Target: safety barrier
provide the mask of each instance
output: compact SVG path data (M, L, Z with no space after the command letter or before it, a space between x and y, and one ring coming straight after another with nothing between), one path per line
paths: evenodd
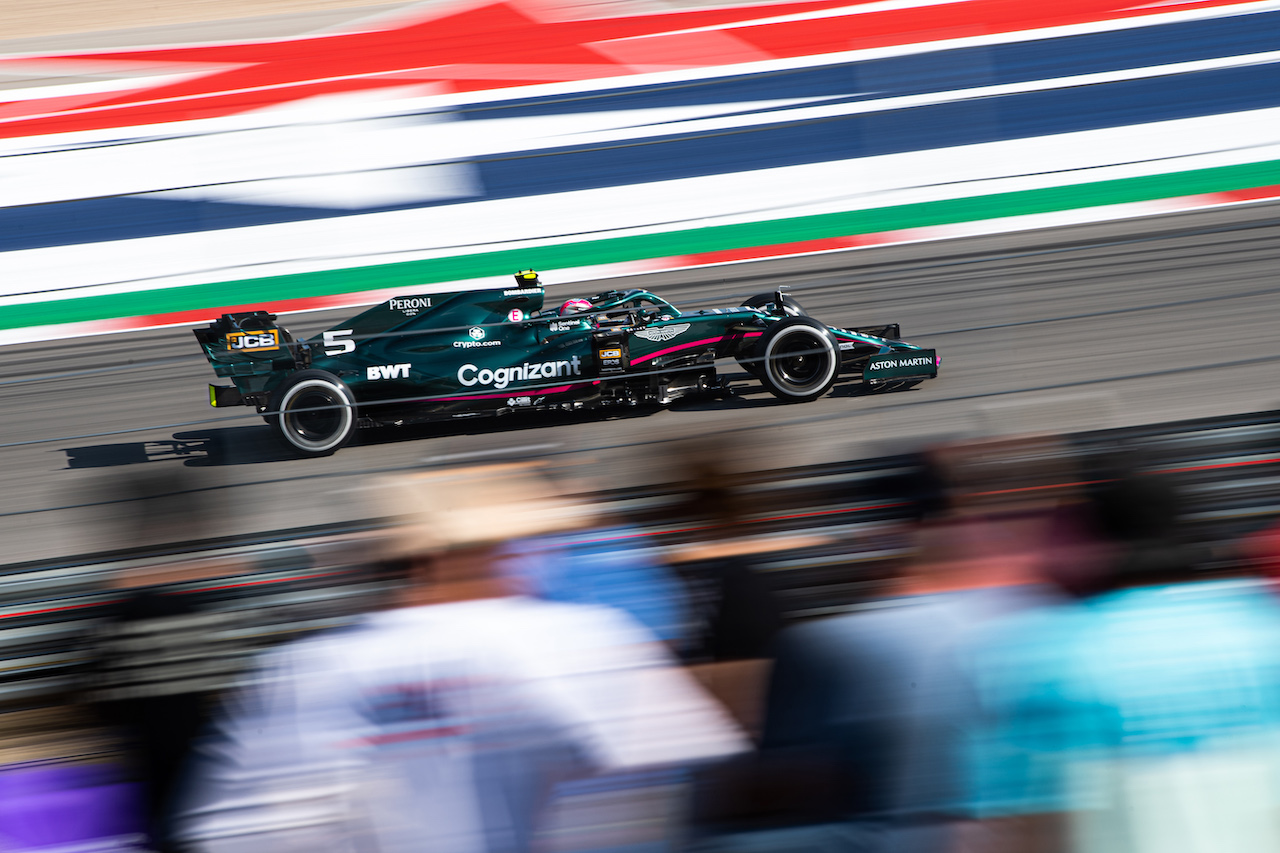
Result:
M5 677L0 687L0 709L38 706L64 698L68 691L84 689L87 651L103 639L91 631L119 596L122 576L189 600L191 611L219 621L201 663L206 679L229 678L249 656L265 645L343 623L375 603L383 585L367 563L367 541L381 526L377 518L336 527L286 531L239 540L174 544L161 551L85 555L56 561L0 566L0 657ZM747 472L735 480L743 512L737 532L751 539L754 567L779 593L791 618L809 618L859 607L881 595L904 546L892 523L909 515L909 501L894 479L912 460L897 456L835 463L801 469ZM1039 459L1034 481L986 473L971 478L968 498L979 501L995 497L1026 507L1046 495L1079 488L1109 471L1107 463L1119 453L1142 469L1175 475L1187 499L1187 538L1210 548L1207 570L1222 569L1238 561L1233 544L1280 514L1280 411L1254 414L1096 431L1064 436L1027 457ZM649 548L696 575L698 543L705 544L709 522L690 521L681 483L664 487L603 491L588 498L631 526L618 546Z

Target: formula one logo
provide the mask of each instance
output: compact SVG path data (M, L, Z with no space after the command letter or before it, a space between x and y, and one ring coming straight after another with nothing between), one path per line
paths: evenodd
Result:
M258 332L248 332L238 331L228 333L226 340L228 350L240 352L279 350L280 346L279 341L279 331L274 329Z
M642 329L635 332L634 336L653 342L663 342L671 340L687 331L691 325L687 323L666 326Z
M385 365L375 365L367 367L367 379L371 380L392 379L403 378L407 379L409 375L410 364L404 363L405 364Z
M525 363L518 366L493 369L481 369L473 364L466 364L459 368L457 375L458 382L464 386L491 386L501 390L512 382L534 381L581 375L581 362L578 356L574 356L569 360L550 361L538 363Z

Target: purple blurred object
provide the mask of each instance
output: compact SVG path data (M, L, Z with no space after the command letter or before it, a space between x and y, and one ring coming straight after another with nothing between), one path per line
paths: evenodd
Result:
M122 781L118 767L104 765L18 766L0 769L0 849L3 853L69 848L77 851L141 849L143 826L140 789L137 784Z

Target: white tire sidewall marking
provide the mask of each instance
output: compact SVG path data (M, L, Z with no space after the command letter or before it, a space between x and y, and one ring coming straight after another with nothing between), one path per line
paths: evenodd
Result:
M288 441L301 449L317 452L323 452L334 448L345 438L351 428L354 416L354 412L349 400L343 389L337 388L333 382L318 378L311 378L298 383L290 388L281 400L279 417L281 430ZM286 426L287 411L290 403L299 393L315 387L321 387L336 393L343 399L345 404L340 411L344 421L334 437L324 442L309 442L295 433Z
M837 359L834 345L827 337L816 329L805 326L795 326L784 330L769 341L765 348L764 359L764 368L779 390L790 396L799 397L807 396L826 385L834 375L837 368ZM789 387L790 383L779 378L774 368L775 364L773 354L778 343L801 331L819 340L823 350L828 356L828 369L824 374L822 380L809 383L804 390L793 390Z

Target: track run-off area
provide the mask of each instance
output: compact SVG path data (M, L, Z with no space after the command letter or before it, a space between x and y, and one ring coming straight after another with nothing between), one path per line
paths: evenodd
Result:
M1205 0L1131 6L1124 0L1072 0L1041 6L1003 0L816 0L604 14L597 8L551 7L541 0L479 0L465 3L413 5L295 36L214 40L199 30L175 44L89 49L32 48L0 59L0 344L196 322L234 306L289 311L375 302L408 290L439 292L500 283L514 267L557 269L565 282L768 257L1086 222L1268 199L1280 194L1280 71L1280 2Z

